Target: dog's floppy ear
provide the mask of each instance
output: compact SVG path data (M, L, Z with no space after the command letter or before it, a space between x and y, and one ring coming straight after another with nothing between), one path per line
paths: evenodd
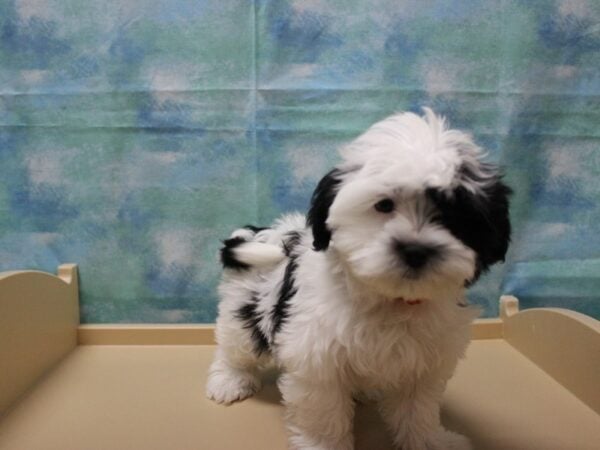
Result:
M490 265L500 261L504 262L510 241L511 233L511 226L509 216L509 198L512 193L511 189L501 181L500 175L489 185L484 189L487 199L489 219L492 224L493 236L487 262Z
M428 194L437 206L440 213L438 220L457 238L477 253L477 270L473 279L469 281L469 285L473 283L481 273L487 271L490 266L500 261L504 261L510 240L511 228L509 217L509 198L513 190L503 183L500 174L494 174L489 177L480 192L474 192L463 186L456 187L450 196L434 189L428 189Z
M465 193L455 196L468 202L469 206L464 212L465 216L473 218L478 223L475 234L480 234L482 248L477 250L483 272L490 266L500 261L504 261L510 241L511 229L509 214L509 198L513 191L502 181L503 174L499 166L488 163L481 163L478 168L464 164L460 171L463 184L479 183L482 191L478 194L465 195Z
M326 221L328 217L330 208L334 200L337 193L337 188L341 181L342 170L337 169L333 169L322 178L318 184L311 198L311 205L307 217L307 225L311 226L313 237L313 246L315 250L320 251L327 249L331 238L331 232L326 225Z

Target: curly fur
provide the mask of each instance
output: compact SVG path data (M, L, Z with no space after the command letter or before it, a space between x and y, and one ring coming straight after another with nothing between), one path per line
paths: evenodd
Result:
M299 214L285 215L269 228L247 227L234 232L221 252L225 269L219 291L221 297L216 332L218 349L209 373L207 396L222 404L247 398L260 388L259 367L273 359L283 371L278 383L283 397L291 446L300 449L349 449L353 447L352 425L355 395L361 394L376 400L398 448L406 450L470 449L468 439L442 428L438 414L445 386L468 345L471 322L479 310L465 304L464 289L492 264L503 260L509 242L508 197L511 190L503 184L497 168L483 161L484 154L467 133L448 129L444 120L426 108L424 116L403 112L377 123L341 151L342 163L325 175L314 192L307 218Z

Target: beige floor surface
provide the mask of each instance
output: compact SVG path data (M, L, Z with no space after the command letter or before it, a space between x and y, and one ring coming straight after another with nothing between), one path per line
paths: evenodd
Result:
M286 448L278 390L270 383L255 397L229 407L216 405L204 398L204 381L214 348L209 346L80 346L26 396L0 423L0 450L265 450ZM449 385L442 417L447 426L470 436L477 450L600 450L600 417L502 340L482 340L472 342L467 356ZM384 450L390 447L384 428L372 407L359 406L356 422L357 449Z

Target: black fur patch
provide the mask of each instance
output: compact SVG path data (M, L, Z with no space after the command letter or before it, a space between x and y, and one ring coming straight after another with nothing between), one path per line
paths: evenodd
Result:
M311 198L311 205L307 217L307 225L311 226L313 235L313 246L315 250L320 251L328 248L331 237L331 232L326 225L326 221L328 217L329 211L337 193L337 188L341 181L340 176L344 173L338 169L333 169L322 178L318 184Z
M483 193L478 195L471 192L461 186L457 188L449 196L444 192L433 189L427 189L427 195L436 205L440 213L438 221L458 239L475 251L478 257L476 274L473 279L468 281L469 286L494 263L504 260L510 240L511 228L509 217L509 205L508 198L513 191L498 178L486 186Z
M235 237L223 241L224 247L221 248L220 254L222 263L225 268L228 268L240 270L247 270L250 266L247 264L238 260L235 258L234 249L247 241L241 237Z
M255 234L259 233L259 232L270 228L266 227L258 227L251 225L246 225L242 228L252 231Z
M283 249L286 256L290 257L296 246L300 243L302 236L300 232L296 231L293 231L286 233L283 242Z
M291 257L286 267L281 285L277 303L275 305L272 312L273 334L278 332L285 321L289 316L289 301L297 292L297 288L295 285L295 272L297 268L297 262L295 257Z
M244 322L244 328L251 331L251 337L254 343L254 350L259 356L263 353L269 351L269 346L268 339L262 331L259 326L262 316L257 311L258 303L258 299L256 296L252 296L250 303L244 305L236 312L235 317Z

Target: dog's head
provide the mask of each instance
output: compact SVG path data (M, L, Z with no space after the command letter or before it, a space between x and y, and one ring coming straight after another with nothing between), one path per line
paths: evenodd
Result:
M315 251L325 251L331 247L340 257L352 274L384 295L392 297L428 297L452 287L457 288L473 283L490 265L504 260L510 237L508 198L511 191L502 181L497 167L482 161L483 153L467 133L446 128L445 120L426 108L424 117L411 113L397 114L377 123L341 151L343 162L322 179L314 192L307 222L312 229Z

